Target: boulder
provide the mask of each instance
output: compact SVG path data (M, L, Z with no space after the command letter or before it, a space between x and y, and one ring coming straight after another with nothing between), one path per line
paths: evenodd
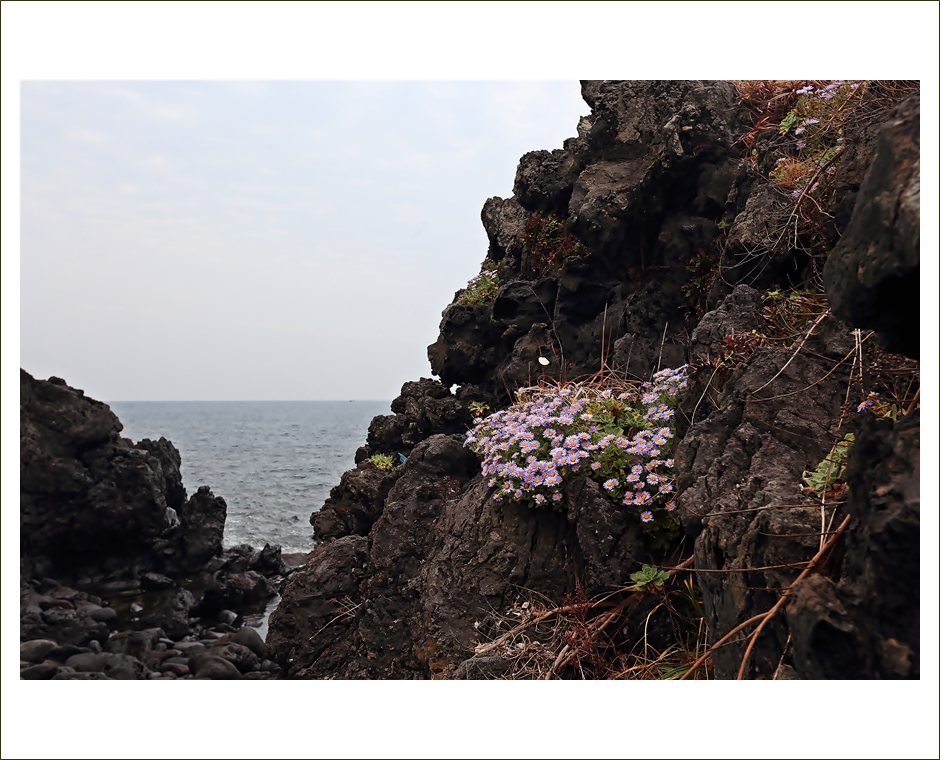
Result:
M854 326L877 330L884 347L891 352L919 358L920 332L920 266L920 96L912 96L893 111L881 126L876 153L858 193L848 226L826 263L824 274L826 289L833 311Z

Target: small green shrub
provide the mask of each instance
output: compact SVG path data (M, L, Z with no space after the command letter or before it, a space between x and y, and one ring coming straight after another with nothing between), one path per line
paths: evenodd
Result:
M640 571L630 575L636 586L636 590L640 592L645 592L648 586L653 586L656 588L662 588L665 582L669 579L670 575L668 571L658 569L647 565L643 565Z
M489 405L483 402L477 401L469 403L469 409L475 420L482 418L485 413L490 409Z
M836 490L836 486L843 481L847 455L848 451L854 443L855 437L853 433L847 433L842 441L836 444L831 451L822 461L813 473L804 476L804 480L809 488L819 497L826 493Z
M458 302L463 305L478 305L495 299L499 286L498 266L496 262L488 260L483 263L480 273L469 281L465 290Z
M395 467L395 461L391 455L381 454L374 454L368 460L378 468L385 471L392 471Z
M570 233L565 228L564 220L554 213L543 214L533 213L527 219L522 237L523 248L528 266L534 276L541 276L559 267L567 258L587 255L588 249Z

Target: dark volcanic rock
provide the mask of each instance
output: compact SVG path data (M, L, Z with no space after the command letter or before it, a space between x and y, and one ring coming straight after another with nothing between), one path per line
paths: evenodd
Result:
M568 209L569 229L615 272L624 268L617 260L627 254L639 267L656 264L651 255L660 228L667 216L684 207L714 219L722 211L738 166L718 167L736 153L743 113L738 107L736 89L728 82L582 82L582 94L592 109L589 128L570 148L583 168L573 186ZM715 173L724 175L723 182Z
M190 631L188 622L190 610L195 606L196 600L190 591L181 588L171 590L160 595L160 601L150 607L140 618L140 625L145 627L162 629L168 637L182 637Z
M20 660L24 662L35 663L43 662L50 651L57 647L57 642L46 639L38 639L24 642L20 646Z
M130 573L151 568L155 562L153 543L172 528L174 518L166 501L166 480L160 459L120 438L121 423L105 404L85 398L83 393L62 384L36 380L21 369L21 563L26 575L66 577L84 574Z
M848 379L848 366L833 367L854 345L848 328L829 317L781 375L773 379L791 358L792 351L775 347L758 348L744 367L707 403L700 404L697 417L676 450L680 512L685 529L695 536L695 567L713 572L698 575L713 640L748 618L771 607L778 598L773 589L786 587L798 576L800 563L810 559L819 547L820 515L818 503L801 494L803 471L814 469L843 434L841 408ZM763 634L751 660L752 674L770 677L778 665L788 633L779 621ZM714 653L715 670L719 678L735 677L744 647L727 646ZM746 291L726 300L721 314L702 322L707 324L733 323L735 312L751 295ZM705 380L690 394L689 403L699 403ZM693 353L707 354L710 346L693 344ZM709 328L702 337L711 343L716 334ZM741 572L749 567L775 567L770 570ZM799 398L799 409L793 409L793 398ZM806 509L793 508L805 502Z
M271 616L266 642L271 656L277 659L285 670L297 674L308 674L313 677L326 677L333 673L343 674L346 660L354 653L354 639L345 635L356 621L352 612L357 603L359 582L365 577L368 566L369 540L363 536L350 535L317 546L308 560L306 567L293 575L284 590L281 602Z
M920 318L919 296L920 290L920 109L919 96L914 96L899 106L882 126L875 157L861 186L848 227L826 263L825 272L826 290L834 312L854 325L877 330L886 350L903 353L914 358L919 356Z
M481 213L481 219L489 240L488 258L493 261L504 262L509 270L519 272L522 266L523 246L522 236L525 230L525 224L529 214L515 198L505 199L494 197L486 201Z
M310 521L314 528L314 536L318 542L337 538L351 534L366 535L381 513L385 498L399 473L383 471L368 461L361 461L356 468L343 474L340 484L332 489L330 496L320 510L311 514Z
M182 533L182 548L185 559L181 563L190 573L205 565L208 560L222 553L222 540L227 512L227 506L223 498L214 496L208 486L201 486L197 491L183 506L179 515L186 528Z
M195 667L194 674L196 678L202 678L214 680L235 680L241 678L241 674L237 667L230 661L221 657L207 655L196 657L193 666Z
M849 454L846 478L850 488L846 510L853 518L844 549L841 575L835 579L814 575L794 590L794 600L787 606L787 619L793 639L793 666L801 679L920 678L920 414L916 411L895 425L868 418Z
M416 447L388 496L384 511L371 532L371 541L349 537L318 547L304 569L293 576L272 619L268 642L272 652L291 677L425 677L446 675L472 652L477 639L473 621L515 598L521 585L559 598L581 580L591 592L624 582L639 566L643 550L639 526L606 498L595 483L585 480L573 482L566 492L570 505L567 514L527 509L521 505L492 501L490 490L478 474L478 462L462 445L462 437L434 436Z
M351 470L312 520L319 545L288 584L270 623L269 649L289 678L500 678L507 672L501 658L470 658L482 632L475 625L516 602L523 588L557 602L581 584L587 596L629 583L629 575L650 558L637 525L589 478L567 483L563 514L496 501L461 443L472 402L503 410L519 387L596 375L603 368L634 378L693 361L691 386L676 416L676 466L682 522L694 548L705 610L712 640L773 605L819 548L822 531L851 510L855 521L840 555L795 590L788 609L763 631L746 672L747 677L887 677L916 677L919 667L915 590L891 596L898 577L917 574L886 547L911 547L919 531L914 436L899 428L859 437L858 470L850 474L850 505L829 502L824 516L817 500L802 491L803 479L858 422L848 406L859 375L850 365L857 336L839 317L898 336L914 309L882 313L919 274L908 264L920 213L914 185L913 105L899 111L891 126L875 124L879 104L845 132L845 151L829 203L815 228L801 217L792 236L792 193L766 181L784 139L773 125L762 135L730 82L582 82L582 94L592 110L561 150L528 152L520 161L511 199L488 198L481 215L500 288L491 303L462 304L463 291L443 310L438 339L427 349L432 371L441 381L406 384L390 415L376 418ZM764 319L765 288L816 288L824 249L816 235L835 241L852 217L840 246L865 266L830 258L825 281L844 289L844 306L823 317L806 341L787 347ZM664 650L673 641L671 623L650 595L631 613L645 620L642 632L627 624L618 634L625 648L643 641ZM714 653L714 674L734 677L744 651L739 644ZM870 232L879 248L871 282L857 241ZM366 462L373 453L408 456L388 474ZM549 248L548 225L584 246ZM726 340L733 333L753 341L729 359ZM743 140L751 126L758 134L753 154ZM893 245L906 252L895 262L883 256ZM797 96L781 103L781 119ZM879 164L868 171L877 143Z
M156 442L146 439L135 445L119 435L122 425L106 404L90 399L63 382L37 380L21 369L20 471L21 475L21 568L26 577L50 576L68 581L83 578L95 581L136 578L145 573L175 574L199 569L209 557L220 552L225 513L225 502L203 489L187 501L179 470L180 453L164 438Z

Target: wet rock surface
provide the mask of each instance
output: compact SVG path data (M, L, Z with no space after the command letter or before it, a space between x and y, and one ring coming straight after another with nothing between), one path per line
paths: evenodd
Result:
M167 624L158 626L151 624L160 617L153 614L127 620L105 601L79 590L59 585L50 579L23 583L21 590L20 678L31 680L170 680L200 678L205 679L268 679L281 677L280 667L268 658L267 647L258 632L240 615L227 610L215 620L187 618L181 621L178 613L193 605L193 595L185 589L174 589L171 600L183 600L182 606L172 605ZM102 610L115 613L107 619L112 625L94 621L95 612ZM52 604L67 598L76 606L68 609ZM219 619L244 623L237 629Z

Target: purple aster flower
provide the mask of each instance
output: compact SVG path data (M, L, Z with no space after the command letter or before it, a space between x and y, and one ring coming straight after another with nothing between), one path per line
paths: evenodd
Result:
M866 400L860 404L857 408L857 412L861 412L872 407L874 403L874 399L879 395L874 392L870 392Z
M613 490L615 488L619 485L619 480L612 478L605 481L603 485L605 489L609 490Z
M647 523L653 521L653 516L652 512L647 510L641 513L640 517L643 523Z
M674 511L677 507L675 501L671 501L665 506L666 511L670 512Z

